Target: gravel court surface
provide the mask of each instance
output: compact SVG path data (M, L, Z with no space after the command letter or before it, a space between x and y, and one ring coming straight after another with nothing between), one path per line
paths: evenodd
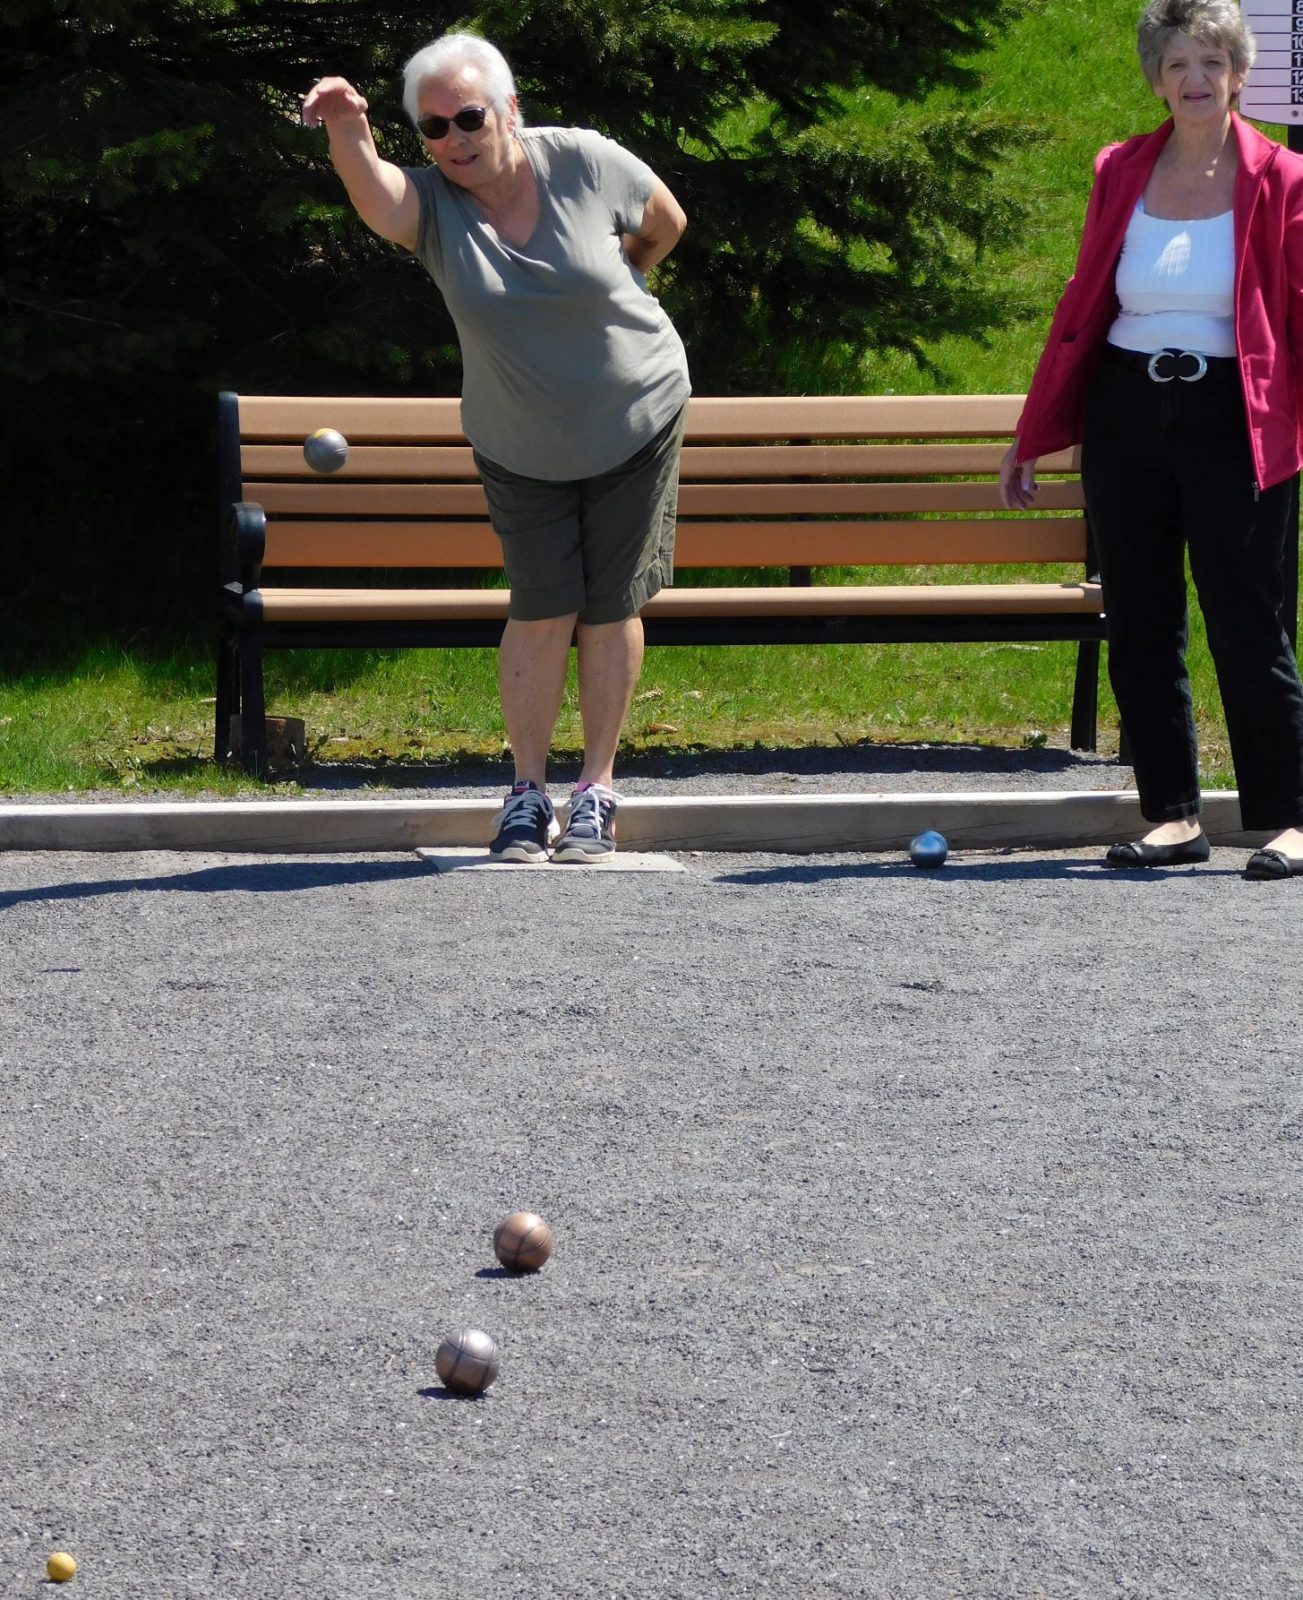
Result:
M1300 1429L1300 898L1293 885L1242 881L1243 851L1216 850L1210 867L1137 877L1100 871L1097 853L962 854L933 874L886 856L697 856L676 876L434 874L408 856L0 855L4 1004L0 1035L0 1351L0 1596L41 1594L47 1551L70 1548L82 1565L71 1594L144 1597L868 1596L894 1600L1303 1595ZM483 1401L444 1398L432 1371L440 1336L479 1325L500 1339L503 1375ZM557 1253L538 1276L507 1277L491 1257L492 1226L518 1206L542 1211L556 1229Z

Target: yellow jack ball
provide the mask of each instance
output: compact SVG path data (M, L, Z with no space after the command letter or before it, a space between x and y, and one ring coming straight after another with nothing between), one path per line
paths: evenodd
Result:
M67 1552L57 1551L49 1556L47 1562L47 1574L52 1581L59 1583L67 1581L74 1577L77 1570L77 1564L73 1556Z

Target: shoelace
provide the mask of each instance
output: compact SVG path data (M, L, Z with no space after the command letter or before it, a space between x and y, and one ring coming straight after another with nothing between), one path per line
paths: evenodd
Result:
M592 789L583 791L572 803L566 831L571 834L594 839L601 839L601 796Z
M512 825L527 818L532 820L535 804L546 812L546 797L536 790L526 790L516 794L514 793L506 797L501 815L502 826Z

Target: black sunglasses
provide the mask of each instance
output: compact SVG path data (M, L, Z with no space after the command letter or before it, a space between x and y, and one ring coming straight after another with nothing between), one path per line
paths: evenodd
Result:
M470 133L480 130L484 126L488 113L488 108L480 106L469 106L462 109L451 118L434 115L424 116L416 120L416 128L427 140L436 141L444 139L454 125L463 132Z

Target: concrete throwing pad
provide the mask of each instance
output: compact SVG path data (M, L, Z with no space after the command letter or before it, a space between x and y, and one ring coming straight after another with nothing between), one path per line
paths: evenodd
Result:
M611 872L638 872L681 873L687 869L670 855L652 853L620 852L602 860L588 863L566 863L551 861L535 865L493 860L480 848L437 849L421 848L416 851L416 856L440 873L471 869L476 870L527 872L561 872L569 876L592 871Z

